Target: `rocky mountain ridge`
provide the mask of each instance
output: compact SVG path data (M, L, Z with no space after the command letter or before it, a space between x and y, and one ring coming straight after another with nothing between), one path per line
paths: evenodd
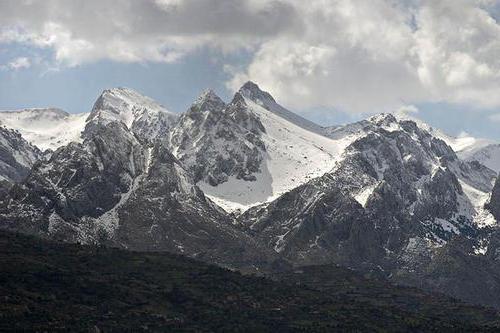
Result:
M129 89L120 88L104 91L94 105L76 142L70 142L28 166L2 194L0 206L0 227L64 241L115 246L135 250L176 252L226 266L255 271L283 265L339 264L402 283L414 284L421 280L428 289L441 289L455 297L500 307L489 295L500 290L497 247L500 204L497 173L478 161L461 158L449 144L451 140L421 123L388 114L380 114L359 122L331 128L320 127L288 111L254 83L248 82L240 89L227 104L212 91L205 91L184 114L174 116L157 103ZM489 287L480 292L456 278L457 271ZM481 276L474 276L474 270L485 271ZM12 156L19 149L8 146Z
M0 205L0 224L5 228L65 241L92 244L108 244L136 250L165 250L188 254L208 261L240 267L251 266L262 261L267 254L256 247L253 240L235 227L225 212L209 201L194 183L190 175L168 149L166 137L147 138L142 130L134 126L135 120L129 122L129 128L122 118L115 120L110 118L121 115L110 108L107 100L109 92L105 91L98 99L93 109L93 114L82 134L83 143L73 142L56 150L48 160L42 160L34 166L27 178L13 186ZM125 103L125 111L136 110L149 112L149 108L129 108ZM142 112L137 119L144 117ZM251 263L244 262L252 258Z
M1 125L0 130L0 181L10 183L18 182L25 178L30 170L37 161L42 158L42 152L34 146L24 140L20 133Z

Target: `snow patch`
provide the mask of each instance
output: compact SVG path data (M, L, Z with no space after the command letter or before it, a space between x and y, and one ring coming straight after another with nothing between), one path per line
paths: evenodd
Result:
M375 184L367 186L362 189L356 194L354 195L354 199L364 207L365 207L368 200L371 195L375 189L378 185L378 183L375 183Z
M483 192L471 186L460 180L460 183L465 195L469 200L473 207L473 211L469 213L472 220L477 226L481 228L494 225L497 223L494 217L488 210L484 208L490 197L490 194L486 192Z
M302 127L298 124L264 108L251 100L245 99L250 111L256 114L265 128L266 132L262 134L262 139L266 147L266 156L261 166L261 173L255 173L256 181L245 181L232 177L226 182L215 187L203 182L197 183L207 196L220 205L227 211L244 210L256 205L271 201L294 188L314 178L319 177L332 170L340 159L346 147L359 137L359 133L352 133L333 139Z
M71 114L61 110L48 108L46 109L28 109L9 111L0 111L0 123L9 128L19 131L23 138L43 151L49 149L54 150L71 142L81 142L81 133L85 126L89 113Z

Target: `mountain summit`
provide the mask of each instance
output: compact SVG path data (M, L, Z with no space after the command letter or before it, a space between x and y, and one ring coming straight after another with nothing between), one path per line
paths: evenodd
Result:
M143 139L150 140L154 138L165 136L168 130L176 121L177 115L170 112L162 106L150 98L142 95L132 89L126 88L107 89L98 97L87 120L87 131L97 124L104 125L114 121L122 122L137 135Z
M273 97L267 92L261 90L259 86L253 82L248 81L239 89L238 93L242 95L244 98L249 100L269 111L279 116L296 125L308 130L321 134L323 134L325 130L324 128L292 112L279 105Z
M457 147L465 147L467 139L448 136L421 122L390 114L379 114L355 123L325 129L280 106L276 99L249 81L227 103L210 90L204 91L185 112L177 116L149 98L127 88L106 89L97 99L86 119L71 130L74 140L56 142L54 138L45 138L55 150L42 152L25 140L31 129L45 126L49 118L59 125L73 123L65 112L44 112L34 116L32 112L0 113L4 123L20 126L20 131L0 127L1 149L0 227L63 241L117 246L134 250L175 252L229 267L253 271L266 271L291 266L326 264L343 265L399 283L418 285L470 301L499 307L500 278L499 251L500 182L495 172L477 160L462 157Z

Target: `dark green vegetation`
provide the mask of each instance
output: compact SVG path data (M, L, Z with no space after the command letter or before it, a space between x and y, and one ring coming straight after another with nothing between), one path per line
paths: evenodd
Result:
M465 305L445 297L428 294L415 289L395 287L379 281L364 278L348 270L335 267L311 267L275 276L279 281L241 274L168 253L140 253L108 248L100 248L56 243L1 231L0 236L0 331L30 330L35 331L141 331L146 330L172 332L176 331L191 332L219 331L236 332L279 332L302 331L308 332L353 331L460 331L499 330L500 319L493 310Z

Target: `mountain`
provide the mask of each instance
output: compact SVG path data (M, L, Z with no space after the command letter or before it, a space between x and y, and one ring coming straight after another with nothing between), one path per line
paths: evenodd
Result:
M498 173L500 170L500 144L494 140L474 137L466 133L463 133L457 136L449 135L436 128L429 125L415 117L403 113L398 113L398 118L414 121L419 127L428 131L431 135L444 141L453 149L459 158L466 161L477 161Z
M428 294L417 289L397 287L384 282L365 278L349 270L333 266L307 267L279 274L272 279L244 275L180 256L167 253L145 253L106 248L55 243L0 231L0 263L2 270L0 277L0 297L1 331L76 331L80 332L123 331L213 332L220 331L295 332L354 331L358 332L445 331L498 331L500 324L499 314L490 309L467 305L438 294Z
M213 91L206 91L195 102L186 113L182 115L170 134L170 146L173 153L187 168L193 175L196 182L202 181L213 186L227 182L231 176L235 179L253 181L257 178L252 174L259 171L265 150L264 145L260 137L264 129L258 118L254 114L246 112L244 101L238 94L230 104L226 105Z
M22 138L20 133L11 129L1 126L0 129L0 182L3 182L2 189L6 183L14 183L23 180L28 174L31 168L42 156L42 152Z
M261 90L258 85L253 82L248 81L240 88L239 93L247 99L252 101L263 108L274 114L279 116L287 121L304 129L321 134L325 132L325 128L318 125L304 118L303 118L279 105L273 97L267 92Z
M194 171L198 185L208 197L229 212L243 211L253 206L276 199L282 194L330 170L344 149L356 137L348 135L334 140L324 135L324 129L279 106L269 94L260 90L256 84L248 81L235 95L232 101L226 105L212 92L201 96L198 100L182 117L172 132L171 149L175 156L181 160L188 170Z
M483 142L464 137L453 138L421 122L389 114L380 114L355 123L327 128L316 125L285 109L254 83L248 81L227 104L211 90L204 91L185 113L176 116L154 101L128 88L106 89L97 99L77 139L41 157L36 154L17 179L2 188L0 199L0 227L62 241L113 246L131 250L175 252L227 267L262 273L294 266L315 265L343 265L371 275L448 294L466 301L500 307L500 301L495 297L500 291L500 270L497 252L499 242L500 184L496 172L474 159L463 158L460 153ZM18 149L9 145L5 160L16 158ZM19 167L11 163L5 170Z
M380 241L378 250L384 256L389 252L405 251L410 238L415 237L429 243L429 246L438 246L456 234L467 233L495 221L482 219L484 212L483 206L492 188L496 173L478 163L461 161L449 146L419 128L411 121L398 121L393 115L381 115L348 127L356 127L366 133L347 147L334 168L324 175L294 189L272 202L250 210L241 216L242 223L247 223L264 242L279 252L289 252L294 259L307 260L308 256L326 259L325 253L339 254L339 240L332 242L332 238L336 232L344 233L344 237L348 237L348 225L361 223L378 230L365 233L387 233ZM410 228L402 232L405 239L391 240L396 229ZM352 239L354 243L369 244L365 241ZM339 231L329 221L339 225ZM329 241L321 241L324 236Z
M500 176L495 182L494 186L489 197L487 202L485 204L485 208L489 211L490 211L497 221L500 221Z
M177 115L170 112L149 97L144 96L129 88L106 89L95 103L91 113L70 114L57 108L46 108L26 109L10 111L0 111L0 124L20 132L23 138L43 151L48 149L55 150L72 142L79 142L83 140L82 133L89 122L93 124L106 124L113 121L121 121L136 134L147 139L164 135L172 124L176 121Z
M11 111L0 111L0 124L6 127L19 131L23 138L43 151L49 149L54 150L73 141L80 141L81 133L85 126L85 122L89 113L75 114L70 114L62 110L54 108L46 108L44 109L27 109Z
M97 100L82 135L83 143L73 142L56 150L49 159L36 164L27 178L12 188L0 205L0 224L3 228L12 229L58 240L90 244L107 244L135 250L165 250L186 254L218 264L242 267L258 265L266 256L266 251L257 248L253 240L235 227L231 218L204 196L180 163L167 149L166 137L147 138L147 129L152 129L154 125L159 125L155 130L164 129L165 122L156 122L159 110L151 108L148 98L145 105L140 104L138 98L132 108L127 99L120 101L118 95L105 91ZM126 123L128 112L136 112L137 119L149 119L145 122L130 121ZM138 125L146 123L152 125L144 128Z
M496 173L477 162L463 162L446 143L420 128L412 121L400 120L388 114L375 116L367 120L332 131L331 136L355 132L364 133L347 147L338 162L329 172L290 191L271 202L250 209L238 217L240 223L246 224L249 233L267 247L273 249L283 257L298 265L336 263L388 278L401 283L417 283L435 265L437 260L459 260L451 254L465 253L484 263L482 258L490 249L484 247L484 242L498 226L496 219L484 206L492 189ZM447 278L453 277L455 271L450 269L447 274L427 276L428 288L445 291L466 300L477 301L477 291L469 286L457 291L442 283ZM500 306L498 302L486 296L498 290L498 283L493 283L480 294L489 305ZM450 251L456 239L468 239L467 248L461 252ZM478 279L482 281L498 279L500 270L493 269L491 273ZM473 275L473 265L459 267Z
M122 123L115 122L97 129L81 143L73 142L56 150L49 159L36 164L27 178L22 182L14 186L8 197L4 199L3 214L3 223L16 229L34 233L60 234L63 240L81 241L92 237L91 230L81 230L85 225L79 220L85 216L96 218L116 205L119 201L122 194L127 192L135 178L142 173L145 159L144 152L139 142Z
M493 140L473 137L469 135L465 134L455 137L447 135L436 129L432 129L431 133L435 136L440 138L453 148L453 149L462 160L469 161L477 161L498 173L500 170L500 144Z
M496 171L496 172L500 172L500 144L495 142L485 141L475 145L463 151L459 152L460 157L466 160L473 161L477 161L486 166Z
M104 90L95 103L93 108L87 120L87 131L94 125L105 125L109 123L118 121L126 125L131 131L142 139L149 140L156 138L160 138L166 134L168 130L176 121L177 115L168 111L164 107L148 97L144 96L133 90L128 88L116 88Z

